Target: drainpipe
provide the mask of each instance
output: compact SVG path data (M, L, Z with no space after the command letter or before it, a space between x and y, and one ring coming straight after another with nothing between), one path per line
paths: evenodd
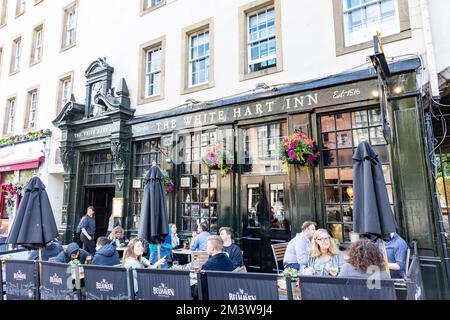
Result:
M429 11L429 0L420 0L421 12L425 47L426 51L428 72L431 91L430 109L435 107L440 108L436 103L439 103L441 98L440 95L437 68L436 63L434 46L432 37L430 16ZM446 269L448 289L450 288L450 259L448 254L447 239L445 235L445 231L442 214L440 208L439 194L437 189L437 185L435 180L436 175L434 146L429 151L429 156L432 166L432 174L433 178L432 184L435 212L435 216L439 233L444 262ZM431 118L428 113L426 120L426 125L428 133L428 144L431 148L433 139L433 131Z

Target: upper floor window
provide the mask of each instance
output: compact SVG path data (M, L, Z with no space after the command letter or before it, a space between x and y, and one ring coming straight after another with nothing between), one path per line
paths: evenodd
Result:
M240 53L241 57L240 66L240 80L244 80L277 72L282 70L281 31L281 5L279 0L269 1L259 0L240 8L241 20L241 31L243 35L243 40L240 44Z
M43 33L43 26L42 24L33 29L33 40L31 52L30 63L31 64L37 63L41 61L42 57L42 53L43 47L42 49Z
M145 98L156 96L160 94L161 70L161 47L148 50L146 54L146 63Z
M21 14L25 13L26 5L26 0L17 0L16 3L16 17L21 15Z
M141 0L141 15L143 15L152 11L166 4L166 0Z
M61 49L65 49L71 47L75 45L76 39L76 19L77 5L77 1L64 9L63 32L62 42Z
M268 68L276 65L276 45L275 22L275 17L274 8L268 8L248 16L248 72L253 72Z
M69 102L72 92L72 90L73 72L67 74L60 77L58 83L58 96L57 111L57 115L65 105Z
M36 127L37 110L38 98L38 89L33 89L29 91L28 90L27 106L25 114L24 127L25 130L34 130Z
M210 52L209 31L202 31L202 32L189 36L189 86L195 86L209 82L210 57L209 59Z
M142 104L164 99L165 58L165 38L164 36L146 43L140 46L140 57L139 80L140 78L138 89L138 104Z
M344 17L345 39L345 45L347 46L371 40L378 30L385 36L397 33L400 31L400 27L397 0L346 0L344 3Z
M10 73L12 74L17 72L20 71L21 46L22 47L21 37L19 37L14 40L13 39L12 52L11 58Z
M412 37L409 14L408 0L333 0L335 34L336 54L340 55L349 53L364 49L373 47L373 38L379 31L383 37L384 44Z
M6 135L10 135L14 133L14 124L15 116L16 102L16 98L12 98L8 100L7 101L7 107L5 111L5 120L4 124L3 133Z
M0 0L0 27L4 26L6 24L7 10L7 0Z

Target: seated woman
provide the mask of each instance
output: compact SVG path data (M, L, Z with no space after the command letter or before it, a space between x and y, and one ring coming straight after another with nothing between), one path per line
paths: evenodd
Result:
M336 245L332 240L327 230L323 229L318 229L314 234L312 239L310 255L308 261L302 265L300 270L304 275L327 276L338 276L339 270L345 262L344 257L338 249Z
M128 246L124 254L122 264L126 268L156 268L161 265L165 263L165 257L157 261L155 264L151 265L149 261L143 256L144 250L144 243L143 239L136 238L129 241ZM133 272L134 286L135 294L138 290L137 273Z
M386 271L384 261L382 255L379 250L377 245L367 239L360 239L351 246L348 254L349 256L348 262L343 265L339 274L340 277L369 278L372 274L378 273L381 280L390 278Z
M112 245L113 243L116 247L116 248L125 246L126 239L124 236L124 231L122 227L118 226L116 226L111 232L108 238L111 242Z

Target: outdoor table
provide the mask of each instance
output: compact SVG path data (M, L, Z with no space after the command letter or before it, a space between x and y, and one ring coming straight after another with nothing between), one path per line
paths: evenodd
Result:
M192 252L191 250L187 249L176 249L172 250L173 255L174 254L187 255L188 257L188 262L191 262Z
M279 278L277 281L280 300L286 300L288 299L288 295L286 286L286 282L284 278ZM292 289L293 297L294 300L300 300L301 298L300 292L300 288L298 287L298 283L296 283L296 286L292 285Z
M124 253L127 248L128 247L118 247L117 250L118 253L120 258L122 258Z

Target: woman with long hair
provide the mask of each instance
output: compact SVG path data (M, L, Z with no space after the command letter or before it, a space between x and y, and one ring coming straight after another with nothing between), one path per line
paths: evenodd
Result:
M124 235L124 231L122 227L121 226L117 226L113 228L108 238L111 242L113 244L118 248L118 247L122 247L125 246L126 239L125 239Z
M346 277L367 278L376 273L381 277L378 279L390 279L385 269L385 263L382 255L377 245L368 239L361 239L354 243L353 243L349 250L347 263L343 265L339 274L339 277Z
M165 263L165 257L157 261L155 264L151 265L149 261L143 256L144 250L144 240L140 238L135 238L130 240L127 247L126 251L124 253L122 264L125 268L156 268L161 265ZM138 292L138 288L137 273L133 270L134 290L136 294Z
M307 263L302 265L301 272L306 275L327 276L337 276L340 268L344 265L345 261L343 256L332 239L327 230L323 229L318 229L313 235L310 254Z

